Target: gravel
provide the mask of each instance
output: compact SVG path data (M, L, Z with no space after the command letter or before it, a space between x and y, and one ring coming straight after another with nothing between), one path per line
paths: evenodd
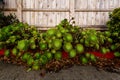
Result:
M22 67L24 66L19 66L11 64L7 64L2 62L0 62L0 80L120 80L120 74L108 72L102 70L98 71L95 67L91 66L74 66L70 68L66 69L62 69L60 72L56 73L46 73L44 77L42 76L40 76L40 72L42 71L31 71L27 72L26 68Z

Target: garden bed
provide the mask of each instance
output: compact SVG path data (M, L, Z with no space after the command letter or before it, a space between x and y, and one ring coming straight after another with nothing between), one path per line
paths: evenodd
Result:
M5 61L5 62L14 64L26 66L29 70L35 70L44 69L49 72L50 71L56 71L54 72L61 70L61 69L70 67L74 65L92 65L97 67L97 68L106 70L116 72L119 70L120 66L119 62L120 52L120 30L119 26L115 27L117 26L112 27L113 23L113 19L119 18L115 16L114 15L108 23L109 30L103 32L94 30L94 29L85 29L73 25L75 22L71 20L69 21L66 19L62 20L56 27L50 29L45 32L38 31L34 26L31 26L27 24L21 23L17 23L9 25L0 29L0 60ZM115 9L115 11L113 11L113 14L118 11L118 13L120 9Z

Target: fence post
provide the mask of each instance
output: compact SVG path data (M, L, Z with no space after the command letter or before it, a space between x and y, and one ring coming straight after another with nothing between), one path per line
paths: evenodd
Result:
M75 15L75 0L70 0L70 5L69 3L70 9L70 20L73 16L74 19Z
M22 22L22 1L24 0L17 0L17 16L20 22Z

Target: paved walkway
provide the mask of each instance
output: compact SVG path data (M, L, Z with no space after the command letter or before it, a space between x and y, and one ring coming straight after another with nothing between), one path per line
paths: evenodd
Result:
M95 67L89 66L72 66L74 67L67 69L59 71L61 72L55 73L48 73L44 76L46 77L41 77L40 75L40 71L34 71L26 72L25 68L21 66L11 65L13 64L7 64L0 62L0 80L120 80L120 74L107 72L103 71L97 71Z

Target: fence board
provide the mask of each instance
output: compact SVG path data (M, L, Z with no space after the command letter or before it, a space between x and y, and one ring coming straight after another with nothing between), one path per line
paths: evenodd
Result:
M57 16L56 14L57 18L56 24L59 24L60 22L60 12L57 12Z
M5 6L5 13L6 15L10 13L8 12L15 13L18 17L20 20L19 16L23 17L22 21L27 23L31 25L34 25L39 26L39 29L48 29L48 27L53 27L61 21L62 19L67 18L69 20L72 18L70 17L75 17L76 26L77 25L79 25L83 27L88 27L90 25L105 25L107 20L108 20L108 13L112 11L115 8L120 7L120 0L23 0L22 5L21 11L20 8L19 10L20 6L18 8L17 1L19 0L5 0L6 5ZM98 26L96 27L101 27L102 26ZM20 13L19 14L19 15L16 14ZM102 29L100 28L99 28L97 29ZM95 29L95 26L93 26L94 27Z
M17 7L18 5L17 11L17 15L19 20L22 21L22 0L17 0Z
M31 12L31 25L34 25L35 23L35 12ZM34 9L35 7L35 0L31 0L31 9Z

